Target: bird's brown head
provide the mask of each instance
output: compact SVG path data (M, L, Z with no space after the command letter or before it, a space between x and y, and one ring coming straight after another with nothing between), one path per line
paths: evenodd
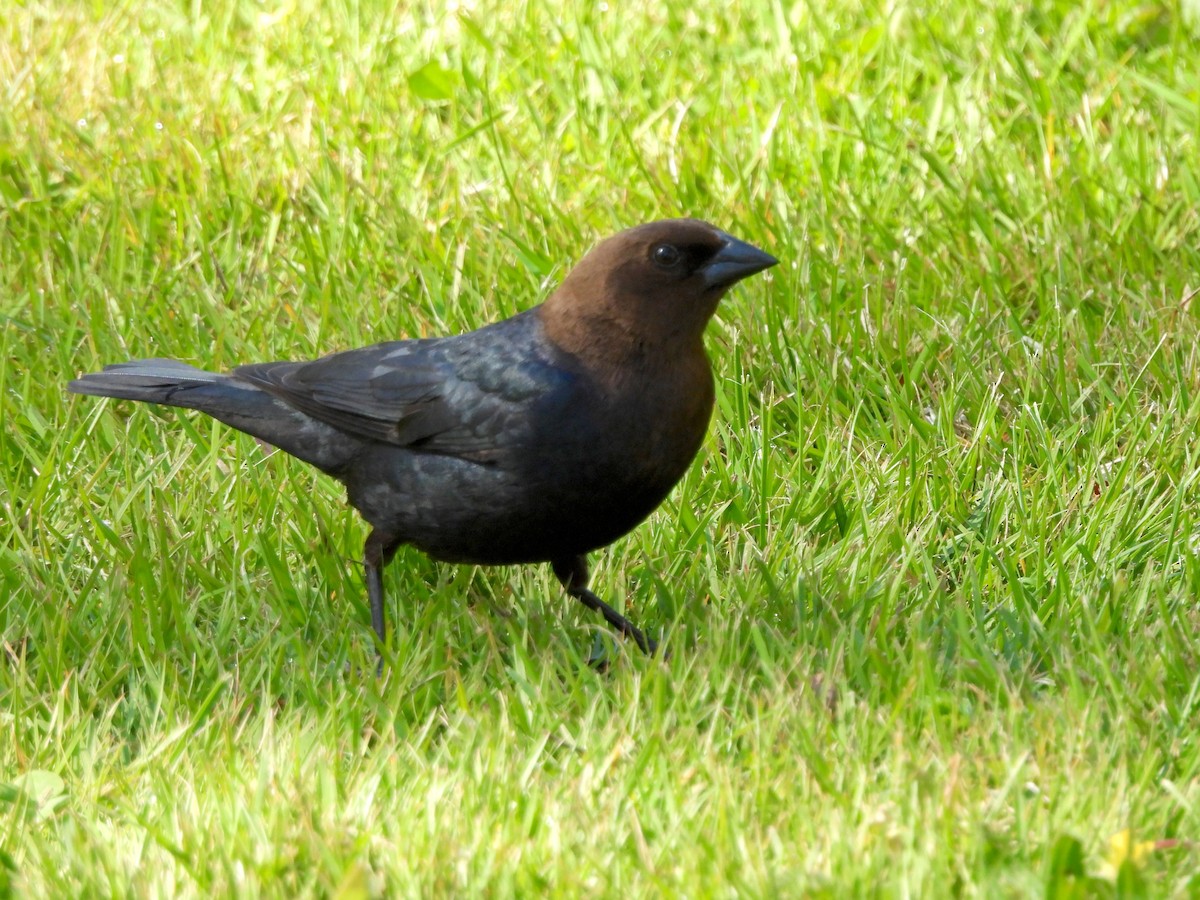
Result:
M600 243L573 268L557 291L543 304L542 315L548 336L562 348L581 357L608 363L640 355L702 350L702 334L720 299L735 282L777 264L776 258L698 219L674 219L652 222L626 230Z

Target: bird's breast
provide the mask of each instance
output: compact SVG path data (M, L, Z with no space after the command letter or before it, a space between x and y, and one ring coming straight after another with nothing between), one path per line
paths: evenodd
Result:
M598 518L606 540L596 539L597 546L624 533L644 519L664 498L691 465L705 437L713 406L713 382L706 358L689 368L675 367L666 371L649 370L599 395L580 400L574 409L563 409L555 441L538 438L525 456L526 478L543 483L545 495L561 498L561 507L573 506Z

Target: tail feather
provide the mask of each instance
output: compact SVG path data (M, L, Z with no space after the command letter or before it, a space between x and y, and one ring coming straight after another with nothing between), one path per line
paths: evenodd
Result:
M110 365L100 372L86 374L68 383L68 390L73 393L182 406L191 406L181 398L172 400L176 393L187 388L214 384L229 380L229 376L206 371L178 361L167 359L145 359Z
M320 468L336 476L362 449L361 441L309 416L236 376L210 372L171 359L145 359L110 365L99 372L86 374L68 383L68 390L73 393L161 404L198 410Z

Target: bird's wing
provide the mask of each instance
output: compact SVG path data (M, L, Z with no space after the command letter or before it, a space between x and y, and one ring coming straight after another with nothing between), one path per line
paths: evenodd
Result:
M260 387L295 408L346 433L369 440L484 461L497 450L520 442L528 423L530 403L566 390L571 375L553 364L538 332L527 323L513 319L458 337L390 342L334 354L309 362L269 363L238 367L233 374Z

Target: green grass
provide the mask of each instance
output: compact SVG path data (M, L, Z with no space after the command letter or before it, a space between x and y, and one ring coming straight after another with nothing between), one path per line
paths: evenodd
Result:
M0 14L0 896L1038 896L1192 896L1200 886L1200 327L1200 32L1173 3L769 3L429 5L350 0L94 3L22 0ZM160 354L215 368L475 327L536 303L598 237L647 219L701 215L777 254L784 265L738 288L709 330L720 400L709 440L683 483L645 525L594 559L596 590L674 646L668 663L622 653L606 675L585 665L600 622L563 596L546 567L489 570L441 565L405 550L387 571L397 661L376 681L359 556L365 529L331 480L199 415L66 395L66 380L109 361ZM1114 850L1127 830L1139 853Z

